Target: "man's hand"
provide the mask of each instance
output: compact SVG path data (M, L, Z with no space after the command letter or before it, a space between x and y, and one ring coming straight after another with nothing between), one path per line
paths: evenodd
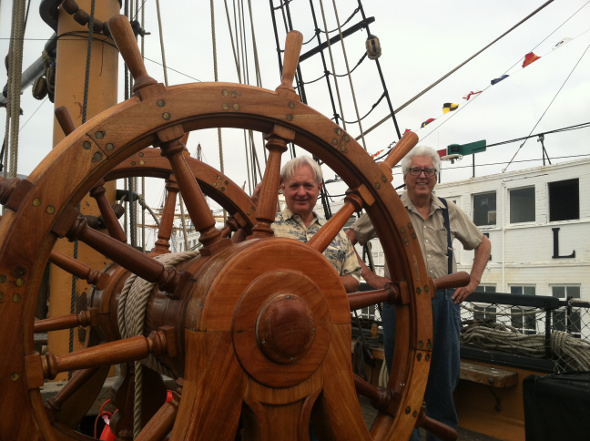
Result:
M364 271L362 272L363 277L368 284L375 289L384 289L386 284L392 281L389 279L375 274L369 270L368 272Z
M458 288L455 291L452 297L455 304L459 304L466 300L469 295L476 289L479 284L475 282L470 282L467 286Z

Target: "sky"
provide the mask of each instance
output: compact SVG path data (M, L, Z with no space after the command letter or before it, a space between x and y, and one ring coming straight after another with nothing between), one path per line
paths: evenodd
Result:
M509 140L590 122L590 25L590 6L586 0L556 0L547 7L396 114L399 130L412 129L419 135L421 143L441 150L452 144L464 144L485 139L489 147L485 152L453 162L443 161L441 175L443 182L467 179L473 176L473 160L477 166L474 175L479 176L542 165L541 144L535 139L492 146ZM489 44L544 3L538 0L479 0L413 1L363 0L365 16L375 18L369 30L379 38L382 49L379 64L395 110ZM160 7L169 85L214 80L211 22L209 2L170 0ZM23 92L18 173L28 175L51 150L53 105L48 101L35 101L29 88ZM369 112L383 92L375 61L366 59L352 74L352 79L338 77L338 88L345 121L356 121L350 84L361 116ZM269 1L252 1L252 18L261 69L261 87L274 90L280 83L277 52ZM589 128L545 135L544 145L551 162L555 163L590 157ZM225 2L216 0L214 13L220 81L238 82L228 33ZM155 0L146 0L143 5L146 18L145 56L148 73L159 81L164 80ZM54 33L37 15L39 1L32 1L25 41L25 68L39 57L46 40ZM347 19L358 5L357 0L315 0L318 27L333 30ZM248 180L243 147L235 147L233 140L242 139L243 134L230 130L223 132L225 173L240 185ZM218 169L220 162L216 129L191 134L187 148L194 155L200 143L204 161ZM303 33L303 53L313 47L314 27L307 0L290 2L293 27ZM364 145L370 155L388 149L397 138L393 123L389 120L367 134ZM334 116L324 80L305 86L309 104L328 117ZM364 53L366 31L360 31L345 39L345 49L349 67L353 67ZM11 1L0 3L0 55L4 58L9 50ZM324 70L319 57L315 56L300 63L303 79L309 81L318 78ZM334 45L331 53L325 52L330 71L346 74L342 45ZM383 99L361 123L365 131L390 113ZM541 58L522 69L524 56L531 51ZM443 115L442 106L447 102L458 104L457 110ZM345 129L356 138L361 131L358 125L348 123ZM277 14L281 45L284 41L283 18ZM343 192L345 188L336 183L328 190L333 194ZM6 84L6 72L3 67L0 71L0 88ZM231 21L236 2L227 0ZM489 82L507 73L507 78L493 86ZM250 52L254 40L248 35L246 52ZM256 86L256 74L249 73L248 82ZM344 28L362 19L357 13ZM573 40L554 49L565 37ZM435 119L422 129L420 124L431 118ZM482 90L467 101L463 96ZM259 157L263 159L262 144L259 139ZM255 65L251 56L247 61L249 68ZM4 124L0 124L0 136L4 137ZM332 179L331 171L327 169L325 179ZM394 174L394 185L402 180ZM4 120L6 113L2 108L0 114Z

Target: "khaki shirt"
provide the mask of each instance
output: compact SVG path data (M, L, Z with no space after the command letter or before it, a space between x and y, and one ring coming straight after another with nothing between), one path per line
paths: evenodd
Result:
M435 278L442 277L448 273L448 247L447 234L444 224L444 220L442 212L444 205L436 196L432 195L430 213L427 219L423 219L418 210L414 205L405 191L400 198L408 213L420 244L426 267L429 276ZM471 250L477 247L481 242L483 234L466 214L451 201L447 199L452 240L458 239L466 250ZM363 245L377 236L368 216L364 214L350 227L355 233L359 243ZM453 272L457 271L455 259L455 252L453 252ZM385 277L390 278L389 271L385 264Z
M294 215L287 207L284 210L276 215L275 222L271 223L271 228L274 230L275 236L294 239L306 244L319 230L326 222L314 212L314 219L307 228L299 215ZM342 231L340 231L323 253L323 254L336 270L339 275L351 275L358 281L360 281L361 268L355 253L354 248L347 235Z

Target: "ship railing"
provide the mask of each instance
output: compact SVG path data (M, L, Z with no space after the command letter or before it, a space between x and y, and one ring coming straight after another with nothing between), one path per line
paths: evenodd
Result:
M494 293L474 292L461 306L462 329L461 334L461 351L462 357L549 372L590 371L590 303L572 298L563 300L550 296L520 295L504 293Z
M574 298L562 299L551 296L521 295L505 293L474 292L461 306L461 357L465 359L487 362L548 373L556 373L570 371L590 371L590 302ZM376 306L351 312L353 339L360 339L370 346L382 344L382 330L380 306ZM361 290L371 288L362 283Z

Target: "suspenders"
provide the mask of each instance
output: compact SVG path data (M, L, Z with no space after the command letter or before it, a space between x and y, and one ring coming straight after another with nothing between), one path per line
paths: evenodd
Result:
M447 201L443 198L438 199L443 203L445 207L442 211L445 228L447 232L448 252L448 274L452 274L452 266L453 258L452 243L450 226L449 215L448 205Z

